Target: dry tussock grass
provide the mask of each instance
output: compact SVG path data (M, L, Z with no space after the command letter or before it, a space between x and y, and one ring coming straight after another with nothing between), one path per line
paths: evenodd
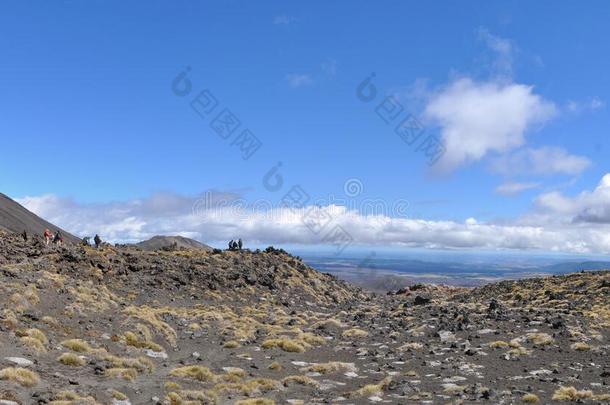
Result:
M209 369L209 368L197 365L190 365L192 366L187 366L175 368L170 372L170 375L181 378L187 378L192 379L203 382L215 381L215 376Z
M82 353L88 353L93 351L93 350L89 344L85 341L81 339L69 339L61 342L61 345L75 352Z
M82 366L86 364L86 360L72 353L64 353L58 357L57 360L61 363L65 365L74 367L78 367Z
M387 377L377 384L368 384L357 390L347 394L347 397L352 398L359 398L366 397L382 393L387 386L391 383L391 377Z
M57 393L49 403L51 405L100 405L94 398L90 396L84 397L77 393L73 391L62 391Z
M261 348L266 349L279 348L286 352L301 353L306 352L306 346L303 344L304 342L299 341L288 338L276 338L270 339L264 341Z
M562 386L555 391L552 398L553 400L564 401L576 401L585 399L589 399L593 396L593 392L589 390L577 390L574 386L568 387L564 387Z
M539 397L537 395L530 393L526 394L520 399L525 403L532 404L538 404L540 401Z
M261 398L252 398L254 399L250 399L240 400L235 403L235 405L275 405L275 401L269 399Z
M526 335L526 336L528 340L529 341L535 345L542 346L553 344L554 340L552 336L546 333L530 333Z
M368 336L370 334L366 331L358 328L353 328L347 330L342 333L342 337L347 338L363 338Z
M155 352L163 352L165 351L163 347L149 340L146 335L144 338L140 338L139 336L132 332L127 331L124 335L124 339L126 344L133 347L140 348L149 349Z
M25 387L31 387L35 386L39 383L40 379L38 375L34 372L23 368L15 367L11 367L0 370L0 380L4 380L18 384Z
M183 391L171 392L167 394L166 401L171 405L189 405L214 404L218 403L218 398L215 393L209 391L201 390L185 390Z
M282 384L286 387L288 387L294 384L306 386L318 387L319 383L315 380L307 376L297 375L294 375L286 377L282 380Z
M326 363L317 363L300 369L301 371L306 372L314 372L322 374L328 374L338 372L355 372L358 370L353 363L337 362L328 362Z

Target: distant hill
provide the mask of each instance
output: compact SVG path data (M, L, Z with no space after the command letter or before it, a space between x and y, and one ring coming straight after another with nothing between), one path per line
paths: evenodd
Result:
M43 235L45 229L49 229L53 232L60 230L67 242L78 243L80 239L55 225L41 218L13 200L0 192L0 230L17 233L21 233L25 230L28 234Z
M206 245L195 240L179 236L154 236L154 238L135 244L143 250L150 251L175 248L174 249L203 250L213 250L210 246Z

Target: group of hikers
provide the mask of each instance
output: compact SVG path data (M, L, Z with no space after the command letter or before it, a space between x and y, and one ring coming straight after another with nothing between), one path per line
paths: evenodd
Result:
M50 243L57 245L63 245L64 241L64 238L61 232L58 230L54 233L50 231L47 227L43 233L43 237L45 241L47 247ZM103 241L97 233L94 238L95 247L98 248L102 245ZM90 245L89 241L91 237L85 237L82 241L83 245ZM24 241L28 242L28 235L25 229L22 234Z
M233 250L231 251L238 250L242 250L243 243L241 238L237 240L239 241L231 240L229 243L229 250Z
M63 236L59 230L57 230L54 235L48 228L45 230L43 235L45 240L45 244L48 246L52 241L53 244L62 245L64 241L64 240ZM24 236L26 234L25 230L24 232Z

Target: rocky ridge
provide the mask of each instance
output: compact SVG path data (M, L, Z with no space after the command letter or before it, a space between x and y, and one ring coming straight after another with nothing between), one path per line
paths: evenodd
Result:
M461 403L484 402L498 404L572 402L604 403L609 401L610 272L597 272L499 283L475 289L422 285L412 286L390 295L369 294L327 274L322 274L282 250L270 248L263 252L186 250L146 252L136 248L106 246L99 250L82 246L46 247L38 240L24 242L19 236L0 232L0 404L236 404L243 405L262 404Z

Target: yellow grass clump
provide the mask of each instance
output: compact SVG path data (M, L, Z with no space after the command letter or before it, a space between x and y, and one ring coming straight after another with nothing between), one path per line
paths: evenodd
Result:
M62 342L61 341L61 345L75 352L82 353L87 353L92 351L92 349L89 344L85 341L80 339L70 339Z
M26 346L27 346L33 349L38 352L46 352L46 348L39 340L32 337L26 336L21 338L20 337L20 342Z
M131 306L122 311L127 315L149 323L155 331L161 333L172 347L176 347L177 334L175 330L168 324L159 318L165 313L172 313L173 309L169 308L155 308L148 306L143 306L139 307Z
M343 328L344 326L341 322L335 319L331 318L326 320L317 322L312 325L311 328L314 329L321 329L326 330L334 328Z
M173 369L169 375L182 378L188 378L204 382L212 381L215 379L215 375L206 367L195 365L186 366Z
M101 359L108 362L115 368L128 368L136 370L136 372L152 372L154 369L154 363L149 358L145 357L132 358L124 357L120 357L108 354L101 357Z
M146 336L144 339L140 339L135 333L127 331L124 336L126 344L138 348L142 348L149 349L155 352L164 352L164 348L161 346L153 342L146 339Z
M165 383L164 386L167 391L178 391L182 389L181 385L177 383L172 381L169 381Z
M531 393L527 393L529 394L525 394L522 398L522 400L524 403L533 404L538 404L540 401L539 397L536 395Z
M280 388L279 382L270 379L262 378L255 378L243 383L241 382L221 383L214 386L214 391L218 393L239 393L246 396L251 396L270 391L275 390Z
M531 333L527 334L527 339L534 344L537 345L541 346L548 345L552 344L554 340L553 337L548 334L544 333Z
M322 374L327 374L342 371L350 371L355 372L356 368L353 363L335 362L329 362L327 363L317 363L307 367L301 368L301 371L306 372L314 372Z
M121 378L128 381L133 382L136 378L138 374L137 370L133 368L122 368L116 367L118 368L112 368L106 369L105 374L107 377L114 378Z
M444 384L443 389L444 393L452 395L462 393L468 387L458 385L451 383L447 383L449 384Z
M280 363L278 362L273 362L267 367L271 370L278 371L282 370L282 367Z
M289 376L283 379L282 383L285 387L289 387L290 385L295 384L307 386L317 387L319 384L317 381L307 376L295 375L291 376Z
M494 349L499 348L505 348L509 346L509 345L510 344L505 341L499 340L497 341L496 341L489 343L489 347Z
M263 349L279 348L287 352L302 353L306 350L305 346L301 343L297 341L293 340L289 338L278 338L274 339L269 339L264 341L262 345Z
M61 391L54 396L52 401L49 402L50 405L72 405L76 404L83 405L100 405L92 396L83 397L77 393L73 391Z
M4 380L19 384L20 385L26 387L32 387L38 384L40 380L38 375L34 372L23 368L10 367L0 370L0 380Z
M25 345L39 352L46 352L46 345L48 344L48 340L45 334L39 329L32 328L24 331L18 331L16 335L21 336L20 341Z
M79 367L85 365L86 361L86 360L72 353L63 353L63 354L59 356L57 360L61 363L68 366Z
M348 394L349 398L356 398L367 397L373 395L382 393L385 388L390 384L391 378L387 377L377 384L369 384L359 389Z
M589 390L577 390L574 386L568 387L564 387L562 386L554 392L552 399L560 401L574 401L592 398L593 396L593 392Z
M416 342L410 342L403 345L398 348L399 351L414 350L420 350L423 348L423 344Z
M240 347L240 345L237 341L233 340L231 340L224 343L223 348L230 349L232 349Z
M112 390L111 393L112 398L120 401L124 401L129 399L126 395L121 392L114 390Z
M320 336L310 333L300 333L298 336L298 340L302 341L310 345L322 345L326 343L326 339Z
M16 329L18 327L19 323L18 319L17 319L15 314L12 310L8 309L4 309L2 312L2 316L3 320L0 322L9 329L12 330Z
M268 399L261 398L257 398L255 399L250 399L240 400L235 403L235 405L275 405L275 401Z
M190 405L211 404L215 404L219 402L217 396L214 392L199 390L184 390L186 391L172 392L168 393L166 397L166 401L171 405Z
M591 346L586 343L582 342L577 342L571 345L571 349L578 351L589 351L591 348Z
M342 333L342 337L347 338L363 338L368 336L370 334L366 331L358 328L352 328L354 329L349 329L345 331Z

